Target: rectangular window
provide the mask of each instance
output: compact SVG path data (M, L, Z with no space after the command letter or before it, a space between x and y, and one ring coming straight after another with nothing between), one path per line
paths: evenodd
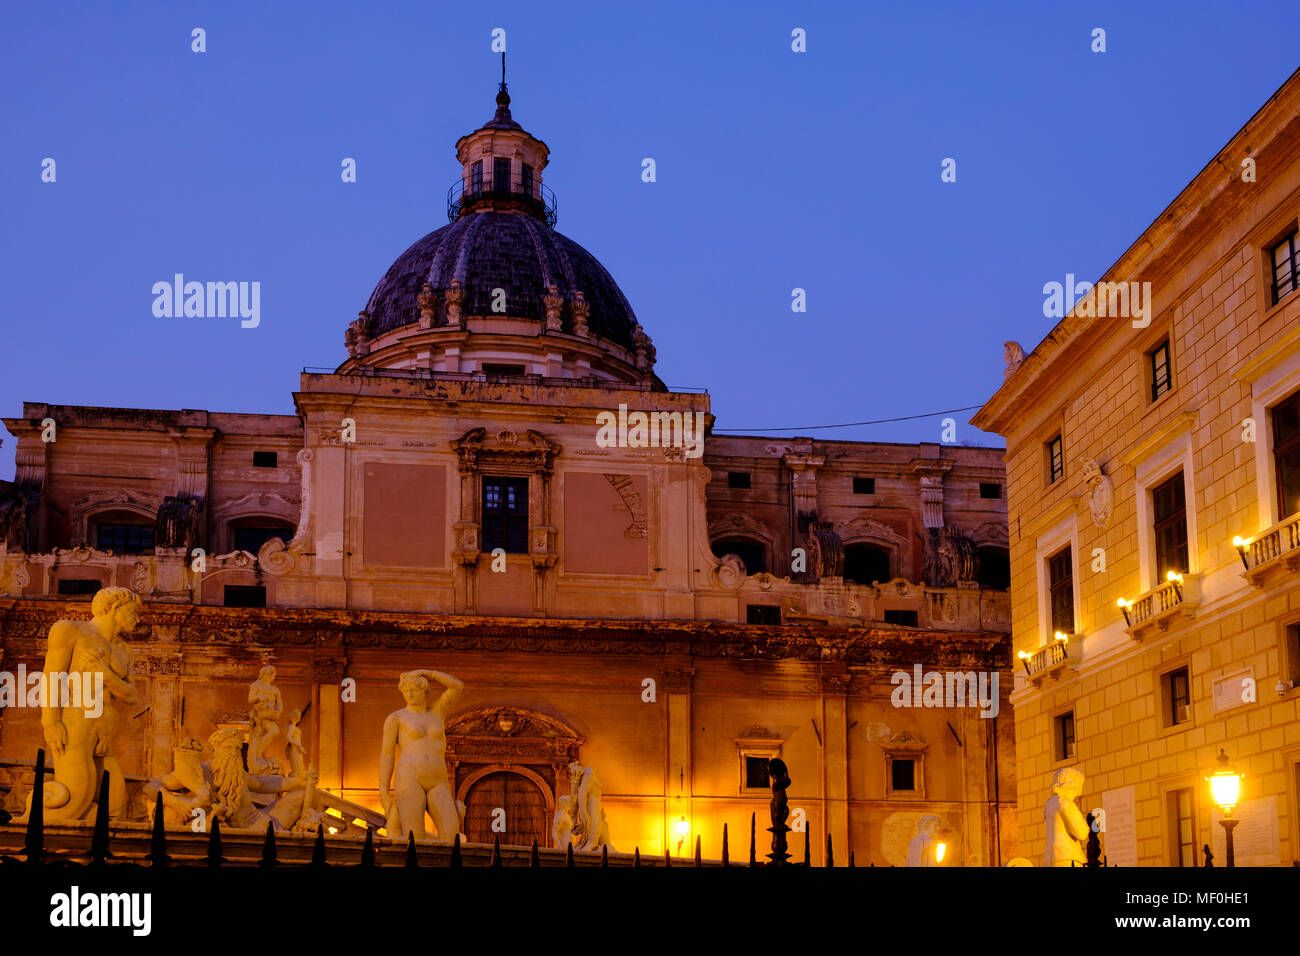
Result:
M744 755L745 789L766 789L770 787L771 781L768 771L769 762L771 758L763 756Z
M488 552L501 548L512 554L526 554L528 530L528 478L489 477L485 476L482 480L483 551Z
M1165 726L1170 727L1189 722L1191 718L1190 697L1190 682L1188 668L1184 667L1167 673L1164 678L1164 686L1167 705Z
M534 196L534 184L533 180L534 172L532 165L522 164L522 191L529 196Z
M981 482L979 486L981 499L1000 499L1002 496L1002 487L1001 483L989 483Z
M493 160L493 192L510 192L510 159L498 157Z
M1048 483L1053 483L1062 477L1064 472L1062 435L1058 434L1046 443Z
M772 625L779 625L781 621L780 607L771 605L747 605L747 623L751 624Z
M751 476L749 472L728 472L728 487L735 489L749 489L751 486Z
M1278 493L1279 519L1300 512L1300 392L1296 392L1272 409L1274 466Z
M253 466L261 468L276 468L278 464L278 452L253 451Z
M1272 303L1277 304L1281 299L1295 290L1300 282L1300 240L1297 232L1293 232L1269 250L1269 258L1271 266L1271 281Z
M896 791L915 791L915 763L913 759L895 757L890 760L891 790Z
M266 607L266 590L264 586L247 586L225 585L224 590L224 607Z
M1171 837L1170 844L1172 851L1172 865L1180 867L1197 867L1197 852L1193 814L1194 805L1192 788L1185 788L1168 792L1169 828Z
M853 494L868 495L875 493L874 478L860 477L853 477Z
M883 613L885 622L902 626L917 627L919 623L918 618L918 612L914 610L890 609L886 609Z
M102 586L98 579L82 579L72 578L59 580L57 584L57 593L62 596L93 596Z
M1057 716L1056 721L1056 759L1060 761L1072 759L1075 755L1075 720L1073 710Z
M137 554L151 552L154 548L154 525L117 523L107 523L96 526L96 547L100 550L108 550L122 554Z
M1172 386L1170 363L1170 349L1169 340L1167 339L1148 354L1150 366L1151 396L1151 401L1155 401L1170 390Z
M471 168L471 180L470 187L472 193L477 194L481 192L483 187L483 165L482 161L476 161Z
M1188 572L1188 551L1186 506L1183 474L1181 471L1152 490L1156 555L1157 583L1164 581L1169 570L1182 575Z
M1067 547L1048 558L1049 595L1051 614L1051 623L1053 632L1059 631L1068 634L1074 634L1074 601L1071 550Z

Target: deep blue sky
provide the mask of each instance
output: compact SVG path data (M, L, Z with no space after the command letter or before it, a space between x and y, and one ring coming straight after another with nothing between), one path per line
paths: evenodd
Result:
M545 180L559 198L559 230L589 248L612 271L658 348L660 376L670 385L709 387L719 428L764 428L885 418L981 403L1001 382L1004 339L1035 345L1053 324L1042 313L1044 282L1099 277L1296 67L1300 5L1262 0L1235 11L1222 3L826 4L793 3L495 4L9 3L0 37L0 206L3 210L0 307L0 415L19 416L22 402L287 413L302 365L335 366L345 356L342 334L392 260L417 238L445 223L445 191L458 175L453 142L491 117L499 69L489 31L506 28L513 116L552 148ZM154 318L151 285L178 272L192 279L261 281L262 326L242 330L237 320ZM816 433L825 438L938 441L938 419ZM958 440L1001 444L968 425L960 414ZM14 441L4 434L0 476L12 477ZM340 182L342 157L358 160L358 183ZM207 53L190 52L192 27L207 29ZM942 158L957 159L957 183L940 183ZM791 313L793 287L807 289L808 313ZM1107 53L1090 52L1092 28L1107 30ZM641 182L641 159L656 158L658 182ZM56 158L58 182L41 183L40 162ZM807 53L790 51L792 28L807 30Z

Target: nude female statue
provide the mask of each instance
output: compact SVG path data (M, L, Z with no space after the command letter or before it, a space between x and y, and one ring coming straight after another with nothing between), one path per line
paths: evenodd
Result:
M408 706L389 715L385 722L379 772L380 800L388 820L389 838L400 840L412 832L417 840L427 839L424 816L426 807L436 826L438 842L451 843L459 830L463 811L454 799L450 788L445 759L445 721L447 713L459 698L464 686L460 680L437 670L415 670L400 675L399 686ZM428 700L431 679L446 688L432 705ZM395 801L389 786L395 787Z
M119 819L126 809L125 780L113 744L121 719L118 707L136 704L138 694L131 680L133 655L122 635L129 634L139 622L140 598L126 587L110 587L99 590L91 602L92 621L59 620L51 627L44 670L47 680L54 675L89 674L101 681L113 706L100 706L98 714L60 700L52 693L42 706L41 720L45 741L53 758L54 782L46 784L44 818L46 823L68 823L83 820L96 799L102 771L110 772L109 817Z
M248 697L251 724L248 763L249 771L255 774L278 774L281 770L276 760L267 757L267 750L272 739L280 734L278 722L283 709L282 693L274 684L276 673L274 666L267 665L262 668L256 681L251 684Z
M1091 830L1074 801L1081 793L1084 780L1083 773L1074 768L1067 767L1056 770L1052 785L1053 796L1047 801L1044 810L1046 830L1046 843L1043 861L1044 867L1084 865L1087 861L1082 847Z

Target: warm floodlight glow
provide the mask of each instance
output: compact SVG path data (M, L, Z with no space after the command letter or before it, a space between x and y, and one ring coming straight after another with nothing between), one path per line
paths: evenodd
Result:
M1069 636L1063 632L1059 631L1056 631L1054 637L1056 641L1061 642L1068 642Z
M944 843L940 842L936 844L935 853L936 862L940 864L943 860L946 852L946 844Z
M1182 575L1170 570L1166 576L1168 581L1173 582L1182 583L1184 579Z
M1242 776L1231 767L1222 748L1217 760L1218 766L1214 773L1206 778L1210 785L1213 801L1221 810L1225 817L1230 816L1239 801Z
M689 835L690 829L690 824L684 816L676 823L676 832L679 837L683 839Z
M1249 539L1244 539L1239 536L1234 536L1233 540L1233 544L1237 551L1246 571L1250 570L1247 558L1247 546L1251 543Z

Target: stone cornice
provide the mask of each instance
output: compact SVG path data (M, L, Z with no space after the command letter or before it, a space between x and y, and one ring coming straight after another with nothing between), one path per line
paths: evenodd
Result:
M452 650L617 655L641 657L678 656L827 661L896 667L915 662L935 665L1010 666L1010 636L991 632L831 626L761 626L702 621L640 621L514 618L329 609L266 608L252 609L145 603L141 624L180 629L175 640L132 640L141 651L154 644L193 646L316 648ZM52 623L64 617L88 618L89 606L84 602L0 600L0 636L8 643L44 640Z

